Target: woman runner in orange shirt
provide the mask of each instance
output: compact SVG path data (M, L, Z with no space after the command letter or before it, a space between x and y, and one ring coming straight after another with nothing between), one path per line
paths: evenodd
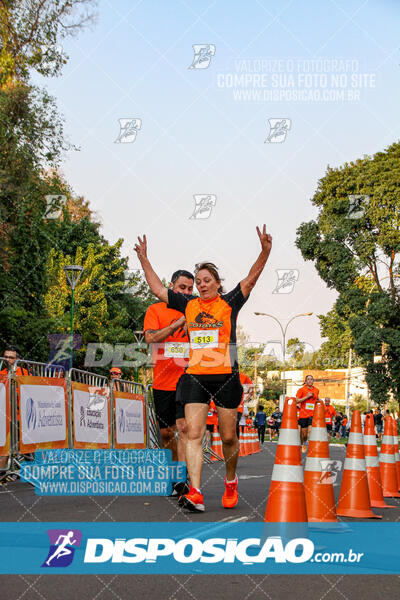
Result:
M153 269L147 256L147 245L146 236L139 238L135 248L149 286L153 294L173 308L185 314L189 340L189 363L185 373L180 380L179 391L185 404L185 415L187 427L186 461L191 484L189 493L182 497L183 506L192 511L204 511L204 499L200 489L203 458L202 441L206 427L209 399L213 397L218 413L219 428L222 441L226 468L225 489L222 499L223 508L233 508L238 501L236 469L239 447L236 432L237 408L241 400L243 390L239 377L236 343L236 322L239 310L242 308L265 266L271 250L272 239L263 225L262 233L257 226L257 232L261 246L261 252L245 278L228 294L222 294L221 279L215 266L211 263L202 263L195 269L195 283L199 293L199 298L167 290Z

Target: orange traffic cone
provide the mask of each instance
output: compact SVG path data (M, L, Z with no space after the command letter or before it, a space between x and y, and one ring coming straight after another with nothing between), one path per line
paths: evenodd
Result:
M399 487L399 492L400 490L400 466L399 445L398 438L397 423L394 417L393 420L393 440L395 451L395 459L397 478L398 483Z
M379 461L383 492L383 497L400 497L399 489L397 478L395 455L395 449L393 443L393 420L389 417L385 419L384 432Z
M258 436L258 432L257 429L253 429L254 434L255 446L255 452L259 452L261 451L260 444Z
M303 478L303 472L301 456L300 440L296 412L296 402L292 399L288 399L285 404L274 464L264 521L269 522L307 522L307 516Z
M211 461L223 460L224 458L222 450L222 441L216 425L214 425L214 430L212 434L212 444L211 449L213 452L218 458L214 457L216 456L211 456Z
M241 430L240 432L239 443L239 457L243 457L247 455L246 450L245 439L244 434Z
M324 406L321 402L317 402L315 407L304 472L304 483L308 522L337 522L333 484L332 478L329 466L330 460L328 439L325 418L325 410Z
M347 449L337 509L337 515L342 516L358 518L383 518L372 513L369 493L364 450L360 411L355 409L352 416L350 434Z
M396 506L386 504L383 497L382 484L380 472L375 432L374 420L373 415L369 413L366 417L364 428L364 448L368 483L371 505L371 507L386 508L396 508Z

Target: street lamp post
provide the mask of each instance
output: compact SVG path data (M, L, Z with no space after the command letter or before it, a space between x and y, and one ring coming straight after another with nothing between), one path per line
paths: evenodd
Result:
M71 338L70 345L70 354L69 369L73 368L72 367L73 355L73 326L74 304L74 291L77 284L83 271L83 267L79 265L64 265L64 271L69 284L71 288L71 317L70 334Z
M283 411L283 406L284 400L286 393L286 383L285 379L286 371L286 335L287 329L289 325L292 321L298 317L305 316L310 316L314 313L310 312L306 313L301 313L294 316L288 321L285 327L283 327L280 321L273 315L261 312L255 312L254 314L258 316L266 316L271 318L277 322L281 330L283 341L283 368L282 372L283 376L282 393L282 399L280 402L280 410Z

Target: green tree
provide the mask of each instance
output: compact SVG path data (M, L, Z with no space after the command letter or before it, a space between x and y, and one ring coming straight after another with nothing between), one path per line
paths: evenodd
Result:
M287 341L286 348L287 353L292 360L295 366L303 360L305 349L305 343L300 341L298 337L295 338L291 338Z
M59 45L64 38L75 35L94 20L93 0L0 0L0 87L18 81L28 81L30 70L34 70L45 76L54 76L59 74L68 57Z
M385 403L391 391L396 399L400 401L400 298L399 289L400 215L400 173L398 167L400 155L400 143L394 143L386 150L344 165L335 169L329 168L319 183L311 203L320 210L317 219L301 225L298 230L297 244L306 260L312 260L319 274L329 287L340 292L335 307L338 315L346 321L351 332L353 347L366 366L366 375L372 399L379 404ZM382 354L382 344L385 349L383 363L374 363L374 353ZM344 344L349 343L349 332L343 329ZM355 199L360 204L358 212L353 210Z

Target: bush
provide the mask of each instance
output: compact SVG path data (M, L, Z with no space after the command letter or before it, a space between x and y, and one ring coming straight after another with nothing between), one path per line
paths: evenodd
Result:
M260 400L258 404L258 407L262 405L267 416L271 415L276 409L278 404L271 400L268 400L264 398L260 398Z

